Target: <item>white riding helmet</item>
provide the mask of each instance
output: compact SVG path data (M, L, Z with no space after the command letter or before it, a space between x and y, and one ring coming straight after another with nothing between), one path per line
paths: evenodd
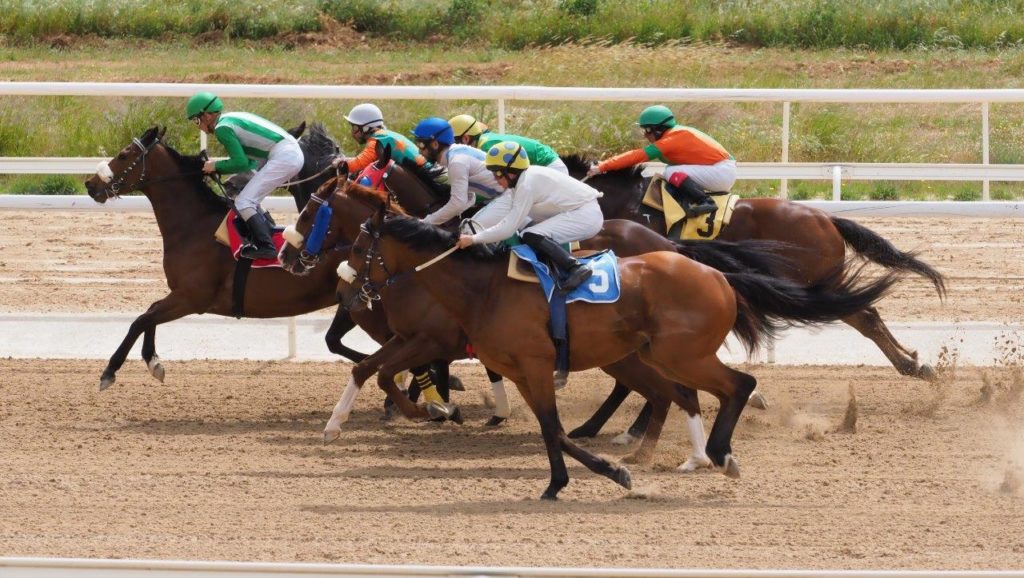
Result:
M359 127L364 130L372 128L383 127L384 125L383 115L380 109L376 105L369 103L364 103L355 106L344 118L351 124Z

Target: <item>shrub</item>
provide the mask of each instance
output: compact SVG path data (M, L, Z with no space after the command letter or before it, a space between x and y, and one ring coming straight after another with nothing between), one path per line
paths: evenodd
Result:
M898 192L895 186L890 183L882 182L878 182L875 186L874 190L870 191L868 195L871 200L886 201L893 201L898 200L899 196Z
M84 190L76 179L68 175L47 175L42 177L36 176L20 177L11 182L8 188L8 194L28 195L32 194L43 195L72 195L79 194Z

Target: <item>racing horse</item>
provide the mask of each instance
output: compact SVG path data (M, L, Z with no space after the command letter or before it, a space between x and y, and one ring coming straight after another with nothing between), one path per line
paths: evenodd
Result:
M112 385L133 344L143 335L142 357L152 375L163 382L165 371L155 350L155 326L192 314L209 313L233 317L233 299L235 262L228 248L214 240L214 234L230 207L205 183L202 171L204 156L185 156L162 142L165 130L153 126L120 151L111 161L101 164L96 174L85 182L89 197L100 204L134 190L141 191L151 202L163 242L163 267L170 292L133 321L124 339L110 359L100 378L100 391ZM330 266L312 275L298 278L279 268L260 268L251 271L243 298L245 317L266 318L293 316L318 310L335 304L336 277ZM371 336L382 342L389 336L386 325L369 316L365 322ZM332 263L339 263L346 255L339 253L329 257Z
M714 467L731 477L739 477L739 467L731 448L732 433L757 379L725 365L716 356L727 335L739 326L738 337L749 351L779 328L778 319L831 320L844 309L857 310L879 299L899 278L889 272L863 290L851 290L857 279L837 269L830 284L843 290L834 293L810 291L791 282L756 273L722 273L672 252L664 251L619 259L621 296L609 304L573 303L568 308L571 370L578 371L610 364L633 353L672 381L716 395L721 404L705 449ZM629 489L632 477L625 467L614 465L576 445L562 430L555 401L552 369L555 365L555 349L547 335L548 306L538 287L507 278L508 257L501 253L486 253L478 249L453 252L457 234L429 225L412 216L390 213L388 203L382 203L371 219L365 223L352 247L350 260L339 267L339 292L345 300L369 304L378 291L411 274L451 314L466 333L483 364L512 379L540 423L552 475L542 498L552 500L569 482L562 451L596 472ZM355 389L350 385L340 400L350 409ZM662 394L676 402L680 395L672 383Z
M392 376L401 370L437 359L448 362L469 356L466 335L432 296L409 279L400 279L380 291L381 297L373 311L384 310L395 336L378 351L352 369L351 382L358 391L373 372L377 373L379 386L405 415L411 419L457 415L457 408L447 405L442 414L429 412L437 407L413 405L405 396L398 396ZM336 183L330 182L313 195L286 235L290 243L282 249L281 260L285 268L297 274L305 274L317 265L323 254L353 241L374 207L388 198L388 193L355 185L348 185L343 193L337 190ZM601 369L652 401L651 419L642 423L648 434L630 461L646 462L651 458L672 400L660 394L671 383L633 355ZM613 249L619 254L635 254L675 247L672 243L648 229L629 221L608 221L592 245ZM735 247L727 242L698 243L693 248L701 260L715 263L719 268L729 270L770 269L777 266L768 249L750 241L749 247ZM680 403L687 413L693 452L680 469L688 472L711 463L704 453L703 425L695 391L680 386ZM308 248L318 243L308 242L316 215L324 205L332 210L326 234L316 250ZM344 406L340 401L324 430L325 442L340 437ZM494 415L487 425L496 425L504 419Z

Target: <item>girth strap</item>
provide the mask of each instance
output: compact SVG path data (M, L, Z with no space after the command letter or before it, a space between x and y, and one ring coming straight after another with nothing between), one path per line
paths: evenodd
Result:
M247 282L247 279L253 263L252 259L240 258L236 262L236 266L234 272L232 298L232 315L239 319L243 317L245 312L244 305Z

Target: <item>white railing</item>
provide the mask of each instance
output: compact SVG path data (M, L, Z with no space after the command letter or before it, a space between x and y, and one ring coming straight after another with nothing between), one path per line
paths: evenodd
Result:
M137 83L35 82L2 82L0 86L0 96L68 96L187 97L201 90L210 90L224 97L333 99L496 100L499 132L504 131L507 102L513 100L551 101L681 102L773 102L782 104L780 163L750 163L765 167L758 177L744 175L743 178L777 178L781 180L780 197L787 197L788 178L833 180L833 196L838 197L842 179L929 180L966 180L983 182L983 200L990 200L989 181L1024 180L1024 165L990 165L989 108L991 103L1024 103L1024 89L948 89L926 90L889 89L704 89L505 86L349 86ZM789 163L791 107L792 103L976 103L980 107L982 163L968 165L901 165L841 163ZM42 165L35 160L0 158L0 172L31 172ZM67 166L60 172L68 174L89 174L95 169L95 161L88 159L92 166L71 171ZM815 167L828 167L828 174L822 177ZM68 159L73 163L87 159ZM909 173L900 167L915 169ZM14 170L16 162L22 167Z
M226 578L230 576L258 576L268 578L292 576L331 577L381 576L514 577L611 578L912 578L1024 578L1024 571L1016 570L933 571L925 570L770 570L695 569L531 567L437 566L286 563L236 562L216 562L153 560L53 559L44 558L0 558L0 575L12 578L46 578L58 576L85 577L100 576L116 578L137 576L158 577L180 576L184 578Z

